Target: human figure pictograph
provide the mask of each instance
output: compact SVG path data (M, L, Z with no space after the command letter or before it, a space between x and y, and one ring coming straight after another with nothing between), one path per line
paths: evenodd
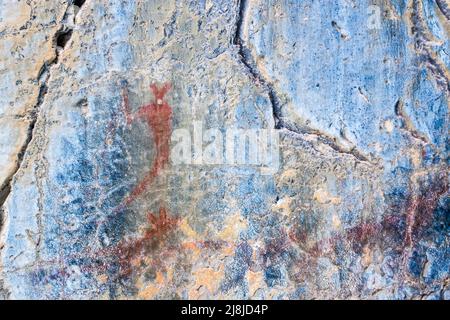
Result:
M156 148L156 155L151 166L150 170L138 184L116 209L115 211L125 208L144 192L159 174L161 170L165 168L168 163L170 151L169 145L172 126L172 109L165 99L165 96L172 86L168 82L159 88L156 84L150 85L150 90L152 91L154 98L150 104L142 106L133 114L130 108L128 94L125 89L122 94L123 100L123 106L127 125L131 125L132 122L137 119L143 119L151 130Z

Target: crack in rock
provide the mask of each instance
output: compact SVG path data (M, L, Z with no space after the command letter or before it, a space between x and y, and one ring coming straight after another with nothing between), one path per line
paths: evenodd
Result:
M41 67L36 80L39 85L38 97L36 103L27 117L31 120L27 130L27 136L17 156L17 160L16 165L12 173L9 175L0 189L0 229L3 225L4 207L3 207L11 191L11 185L14 178L21 167L29 145L33 138L33 134L41 107L48 92L48 85L51 75L51 70L54 65L58 64L60 55L70 39L73 31L72 27L68 26L69 9L71 9L72 5L77 7L79 10L85 1L77 1L69 2L63 15L63 17L60 23L60 28L55 33L52 40L55 49L55 53L52 58L44 62ZM76 13L73 16L73 22L75 21Z
M425 135L422 134L415 128L413 123L411 119L407 113L404 109L404 105L403 101L400 99L396 102L395 107L395 113L402 121L402 129L403 129L407 132L414 138L426 144L430 144L430 142Z
M447 1L448 0L436 0L436 2L441 12L443 13L447 20L450 20L450 6Z
M238 10L236 26L236 30L233 38L232 43L238 47L238 53L240 60L256 83L260 85L267 91L272 108L272 112L275 124L275 129L284 129L293 133L295 136L308 134L316 136L319 142L326 144L336 152L353 156L357 161L371 163L369 164L377 165L379 161L375 161L360 151L354 146L348 148L338 143L335 138L331 137L320 131L309 127L303 126L301 128L297 125L283 119L281 109L283 104L272 83L263 77L256 64L252 56L250 49L246 46L242 36L243 30L243 26L245 22L248 8L248 0L240 0L238 3Z
M418 0L413 0L410 9L411 13L409 18L412 26L411 29L411 33L414 38L414 48L419 57L436 81L437 87L448 95L450 91L450 76L445 66L438 56L433 50L433 46L435 42L434 38L427 26L426 18L424 15L423 3ZM439 8L447 18L448 13L449 15L448 6L441 1L438 1Z

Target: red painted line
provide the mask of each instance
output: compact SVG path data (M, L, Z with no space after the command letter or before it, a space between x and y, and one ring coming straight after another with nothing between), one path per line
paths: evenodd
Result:
M156 149L156 156L153 162L150 170L145 176L131 192L114 211L115 212L122 210L144 193L147 188L167 165L169 161L170 148L169 146L172 129L172 108L165 99L166 94L171 89L171 84L167 83L160 87L154 84L149 87L153 94L154 98L152 102L139 108L135 114L131 114L131 109L129 104L128 93L124 90L122 94L123 100L123 109L127 124L131 124L136 118L141 118L146 122L152 133Z

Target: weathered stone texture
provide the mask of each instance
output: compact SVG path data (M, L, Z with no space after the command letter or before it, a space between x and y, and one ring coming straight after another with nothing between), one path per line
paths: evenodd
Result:
M48 299L78 298L187 299L300 299L327 298L448 299L450 265L448 191L448 165L449 39L448 0L301 1L137 0L38 1L0 0L0 175L2 215L0 297ZM260 163L224 164L201 162L195 146L191 163L178 165L175 153L165 154L169 135L184 127L195 141L198 128L224 137L231 128L274 131L278 136L280 166L273 172L266 172ZM263 149L263 139L239 149L235 156ZM172 135L171 149L178 141Z

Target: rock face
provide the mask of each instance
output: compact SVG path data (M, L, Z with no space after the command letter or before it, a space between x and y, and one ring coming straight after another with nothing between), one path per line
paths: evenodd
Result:
M448 197L449 51L450 1L444 0L278 1L160 0L89 0L31 1L5 0L0 2L0 178L1 230L0 297L7 299L315 299L450 299L450 218Z

